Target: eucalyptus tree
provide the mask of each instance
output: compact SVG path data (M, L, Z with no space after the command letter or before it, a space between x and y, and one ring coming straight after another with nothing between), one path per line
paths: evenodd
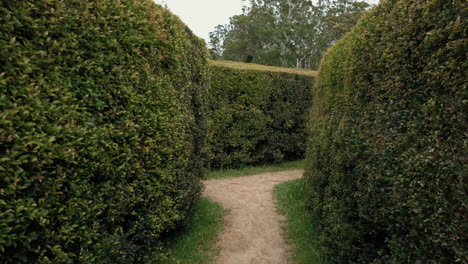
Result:
M210 35L210 44L213 58L217 58L278 66L313 69L317 67L325 50L346 33L357 21L369 5L365 2L353 0L249 0L244 2L243 14L232 17L228 25L219 25Z

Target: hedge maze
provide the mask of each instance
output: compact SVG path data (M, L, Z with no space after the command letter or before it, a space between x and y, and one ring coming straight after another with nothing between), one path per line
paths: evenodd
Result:
M308 147L306 177L310 204L321 226L323 243L333 263L468 263L467 174L466 166L467 148L466 132L467 100L466 74L468 63L466 59L467 37L466 3L462 1L412 0L388 0L382 2L362 19L354 29L329 50L323 59L313 96Z
M154 263L168 256L161 238L185 218L200 193L203 163L196 158L202 151L206 126L204 98L207 91L207 52L203 41L194 36L179 19L150 0L52 1L0 1L0 8L0 208L0 263Z
M209 161L211 168L229 168L250 165L255 165L303 158L305 153L306 129L306 122L310 105L311 88L315 75L314 71L297 70L240 63L220 61L212 61L211 66L211 85L209 93L209 114L210 112L208 135Z
M218 120L208 122L208 117L222 113L207 104L218 100L213 88L209 89L210 79L223 77L213 64L208 64L206 46L177 17L149 0L55 1L1 1L0 6L1 23L0 38L0 82L1 88L0 111L0 250L2 263L150 263L171 259L163 238L180 224L191 210L200 193L203 174L208 164L238 165L284 159L286 155L301 155L305 150L301 141L291 142L287 149L282 146L288 139L276 142L275 155L272 159L265 147L261 155L254 150L259 144L251 145L245 157L228 162L226 157L238 155L235 151L216 161L209 161L218 146ZM272 85L254 86L259 92L248 96L266 95L253 100L265 100L277 106L282 97L294 98L296 92L283 90L275 81L282 81L280 75L258 72L250 74ZM270 112L276 109L270 108L251 110L260 116L268 115L268 126L255 131L256 122L249 123L250 136L273 142L265 135L255 135L261 130L273 134L273 126L288 125L292 134L292 126L305 126L290 114L282 116L288 120L274 121ZM285 85L301 84L301 118L305 119L311 79L289 74ZM237 138L241 144L251 143L245 134ZM218 87L226 95L234 86ZM301 150L296 151L293 144L302 144ZM249 108L248 102L238 101ZM242 87L248 91L248 82Z
M468 263L467 154L466 136L468 47L466 2L459 0L385 0L366 14L354 29L332 47L323 58L318 77L314 72L221 61L209 61L207 47L176 16L149 0L85 0L11 1L0 1L0 263L156 263L173 261L165 240L185 221L202 191L201 181L206 170L278 162L306 157L306 191L312 214L320 224L322 245L332 263Z

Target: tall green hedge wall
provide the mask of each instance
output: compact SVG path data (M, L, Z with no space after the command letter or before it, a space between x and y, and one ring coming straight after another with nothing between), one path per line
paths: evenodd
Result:
M210 114L208 139L209 159L212 168L234 167L302 158L305 152L306 128L306 122L310 104L311 85L314 77L312 74L300 74L277 71L279 72L252 69L250 65L237 64L233 66L227 66L222 63L212 62L210 66L211 74L211 85L209 93Z
M207 89L207 53L203 42L196 37L173 15L150 0L78 0L16 1L2 0L0 7L0 263L155 263L167 257L161 238L185 217L200 191L201 163L199 158L205 134L204 100Z
M467 152L467 72L468 68L467 7L466 0L385 0L362 19L354 30L330 49L323 59L313 98L308 146L306 177L310 202L321 225L322 241L334 263L468 263Z

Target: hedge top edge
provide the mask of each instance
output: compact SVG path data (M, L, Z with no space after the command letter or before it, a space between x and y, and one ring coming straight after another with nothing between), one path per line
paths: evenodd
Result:
M318 73L317 71L307 70L305 69L289 68L270 66L263 65L251 63L246 63L230 61L220 60L210 60L209 63L216 66L225 67L236 69L245 70L253 70L269 72L281 72L302 75L311 76L316 77Z

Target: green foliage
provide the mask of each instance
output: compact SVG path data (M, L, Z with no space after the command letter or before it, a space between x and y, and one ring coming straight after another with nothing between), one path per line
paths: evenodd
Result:
M310 214L310 209L307 202L305 190L305 185L304 178L294 180L276 185L274 189L274 196L276 200L279 213L287 217L283 228L289 243L294 246L292 257L293 263L300 264L324 264L328 263L321 247L320 242L320 234L318 226Z
M267 65L311 69L317 69L322 56L327 49L353 27L369 6L366 2L355 0L322 0L318 1L312 0L249 0L244 3L243 13L232 17L228 25L218 25L210 35L211 55L213 59L222 59L243 62L252 62Z
M211 63L211 87L209 92L210 112L208 140L209 158L212 168L218 168L235 167L297 159L303 157L305 150L306 119L310 103L310 89L313 78L311 75L302 75L284 72L273 72L258 70L241 69L228 67L215 63Z
M206 89L206 52L203 42L195 37L177 17L148 0L86 0L10 1L0 1L0 258L1 263L153 263L167 257L161 238L186 216L200 192L201 159L194 159L205 152L202 148L205 132L204 101Z
M468 40L467 35L466 2L457 0L386 0L367 14L349 34L328 51L322 62L313 99L305 176L309 200L321 225L321 239L334 263L467 263L468 249L467 189L466 172L467 143L466 139L467 93L466 81Z

